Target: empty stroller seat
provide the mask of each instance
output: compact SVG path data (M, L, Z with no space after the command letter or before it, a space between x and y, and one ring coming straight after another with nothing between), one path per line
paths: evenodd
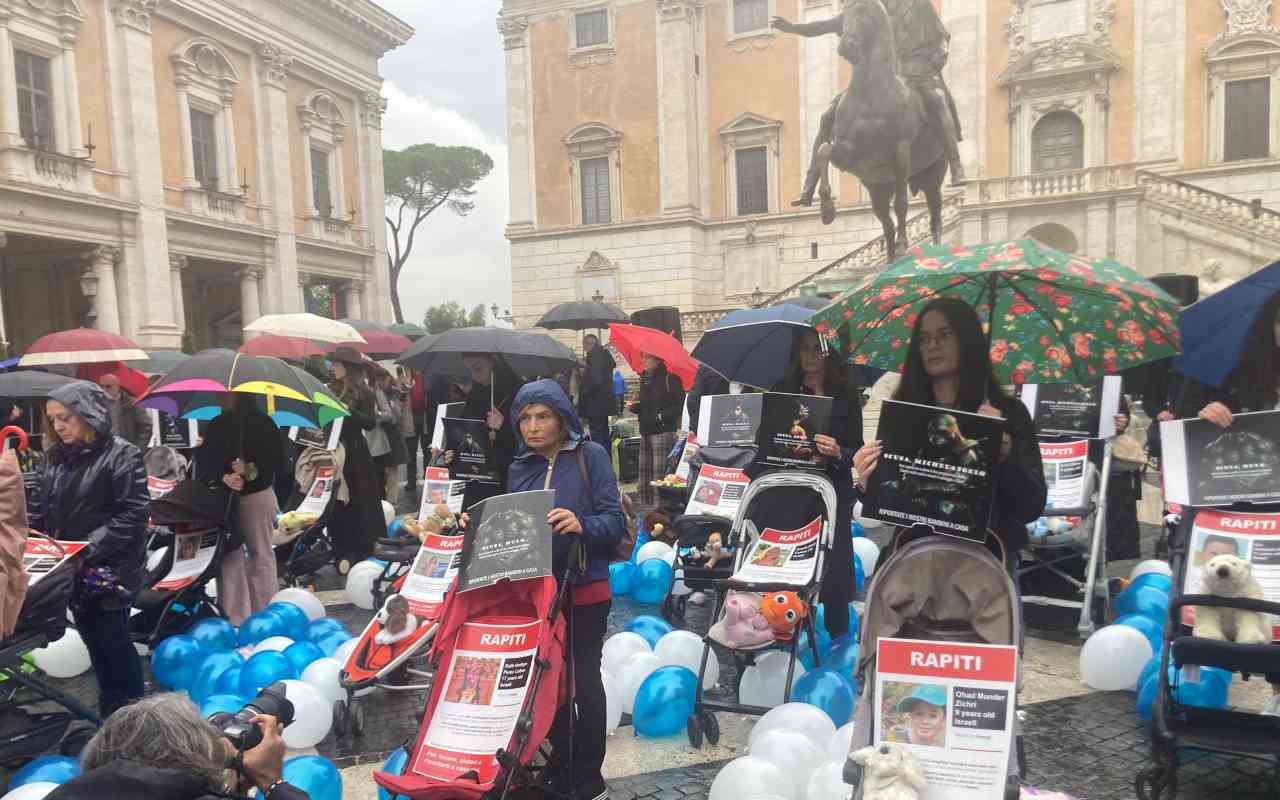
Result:
M373 558L384 561L393 562L409 562L415 559L421 546L421 542L412 538L393 539L384 537L376 540L373 551Z

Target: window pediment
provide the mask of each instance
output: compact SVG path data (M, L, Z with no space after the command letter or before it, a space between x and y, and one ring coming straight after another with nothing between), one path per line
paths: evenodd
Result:
M1215 65L1244 60L1280 56L1280 31L1273 30L1267 31L1258 31L1242 34L1229 38L1218 37L1205 49L1205 60L1211 65Z
M316 90L307 95L298 108L299 117L304 127L314 127L335 134L342 128L347 126L347 121L334 95L324 90Z
M757 134L775 137L782 127L782 122L750 112L743 112L732 119L718 130L721 137L735 137L735 138Z
M198 80L229 87L238 84L240 80L239 71L223 49L207 37L196 37L177 46L171 52L170 58L179 72L179 76L191 80Z
M580 158L607 155L612 152L616 152L620 145L623 133L602 123L588 122L575 127L564 138L565 145L571 156Z
M998 79L1002 86L1031 83L1043 80L1054 80L1073 75L1089 76L1098 79L1120 68L1121 57L1109 47L1071 39L1056 39L1046 44L1029 50L1003 70Z

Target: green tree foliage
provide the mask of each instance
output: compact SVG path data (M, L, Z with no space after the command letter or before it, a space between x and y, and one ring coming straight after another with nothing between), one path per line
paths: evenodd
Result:
M404 322L398 287L398 279L413 249L418 226L442 205L462 217L474 210L475 185L488 175L493 167L492 159L481 150L466 146L440 146L424 142L399 151L384 150L384 180L388 213L386 218L391 234L387 252L392 303L397 322Z
M469 312L455 301L448 301L428 308L424 316L422 324L430 334L438 334L450 329L464 327L479 327L484 325L486 320L486 312L484 306L479 304L473 307Z

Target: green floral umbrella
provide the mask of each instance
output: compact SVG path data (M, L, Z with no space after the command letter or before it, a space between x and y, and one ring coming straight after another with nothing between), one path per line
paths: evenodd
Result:
M1177 318L1180 310L1176 300L1132 270L1112 260L1091 261L1042 246L1030 239L969 247L915 246L885 271L868 276L810 319L829 345L848 355L852 363L900 371L920 309L936 296L955 296L973 306L984 321L990 343L990 356L999 379L1008 383L1090 383L1102 376L1179 353Z

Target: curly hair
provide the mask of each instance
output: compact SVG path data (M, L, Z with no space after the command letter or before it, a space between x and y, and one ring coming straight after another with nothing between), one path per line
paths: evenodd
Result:
M226 765L227 755L221 734L212 724L201 718L197 709L187 697L176 693L165 693L144 698L113 713L85 747L81 755L81 766L84 773L120 758L154 768L185 769L208 779L211 787L216 789L225 786L229 775Z

